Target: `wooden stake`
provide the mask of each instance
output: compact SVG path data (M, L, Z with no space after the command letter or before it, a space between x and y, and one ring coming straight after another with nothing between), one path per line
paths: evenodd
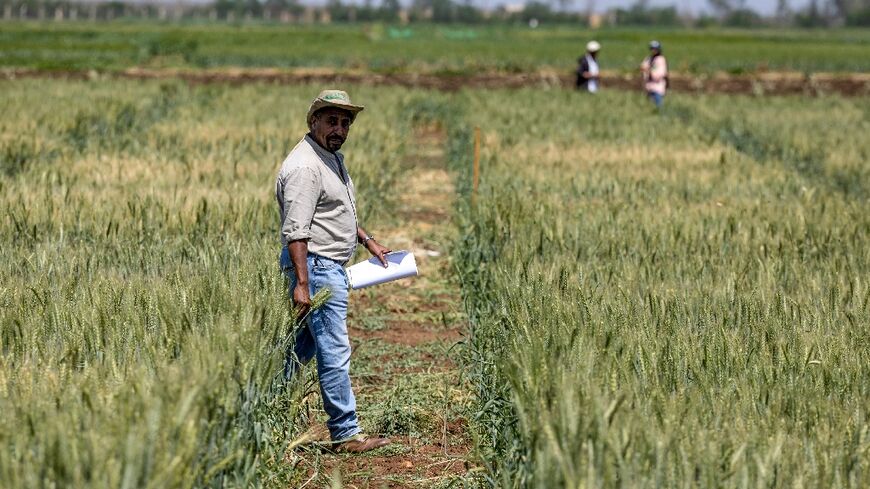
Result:
M481 131L479 127L474 127L474 147L473 170L473 182L472 201L472 205L476 204L476 200L479 184L479 168Z

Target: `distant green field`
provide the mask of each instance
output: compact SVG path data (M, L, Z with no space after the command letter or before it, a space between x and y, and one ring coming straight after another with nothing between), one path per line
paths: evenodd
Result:
M866 30L694 30L610 29L595 31L567 26L536 28L496 26L487 27L418 25L401 27L374 24L310 26L267 24L165 24L121 21L113 23L69 23L7 22L0 24L0 67L34 68L48 70L117 70L135 66L203 68L212 67L322 67L366 69L381 73L400 72L449 73L466 74L481 71L519 72L542 69L571 69L587 40L594 38L603 43L602 67L611 70L634 70L646 52L646 44L651 38L662 40L674 70L698 73L721 71L736 73L766 69L814 72L865 72L870 70L870 33Z

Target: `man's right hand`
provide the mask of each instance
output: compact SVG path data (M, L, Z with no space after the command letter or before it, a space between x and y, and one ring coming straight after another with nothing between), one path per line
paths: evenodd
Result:
M298 284L294 287L293 294L293 299L294 305L298 308L297 315L297 319L302 319L309 312L311 305L310 294L309 289L307 284Z

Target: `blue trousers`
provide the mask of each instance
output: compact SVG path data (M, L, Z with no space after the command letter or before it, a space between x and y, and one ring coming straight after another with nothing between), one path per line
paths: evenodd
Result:
M287 353L284 370L285 378L289 379L314 357L315 357L323 405L329 417L327 424L332 440L336 441L348 438L360 432L356 412L356 404L349 376L351 350L346 323L349 291L348 279L341 263L309 253L307 257L310 296L314 297L315 293L324 288L331 289L331 297L323 306L310 312L304 323L300 325L295 334L295 343ZM282 270L288 278L290 298L297 281L287 247L281 253L280 264Z

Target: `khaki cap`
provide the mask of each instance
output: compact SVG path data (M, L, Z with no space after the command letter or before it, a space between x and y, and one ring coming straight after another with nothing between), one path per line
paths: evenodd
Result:
M357 114L364 109L364 106L358 105L354 105L345 91L332 89L328 89L321 92L313 101L308 111L306 122L310 121L312 115L317 111L324 108L331 107L347 110L351 115L351 119L354 120Z

